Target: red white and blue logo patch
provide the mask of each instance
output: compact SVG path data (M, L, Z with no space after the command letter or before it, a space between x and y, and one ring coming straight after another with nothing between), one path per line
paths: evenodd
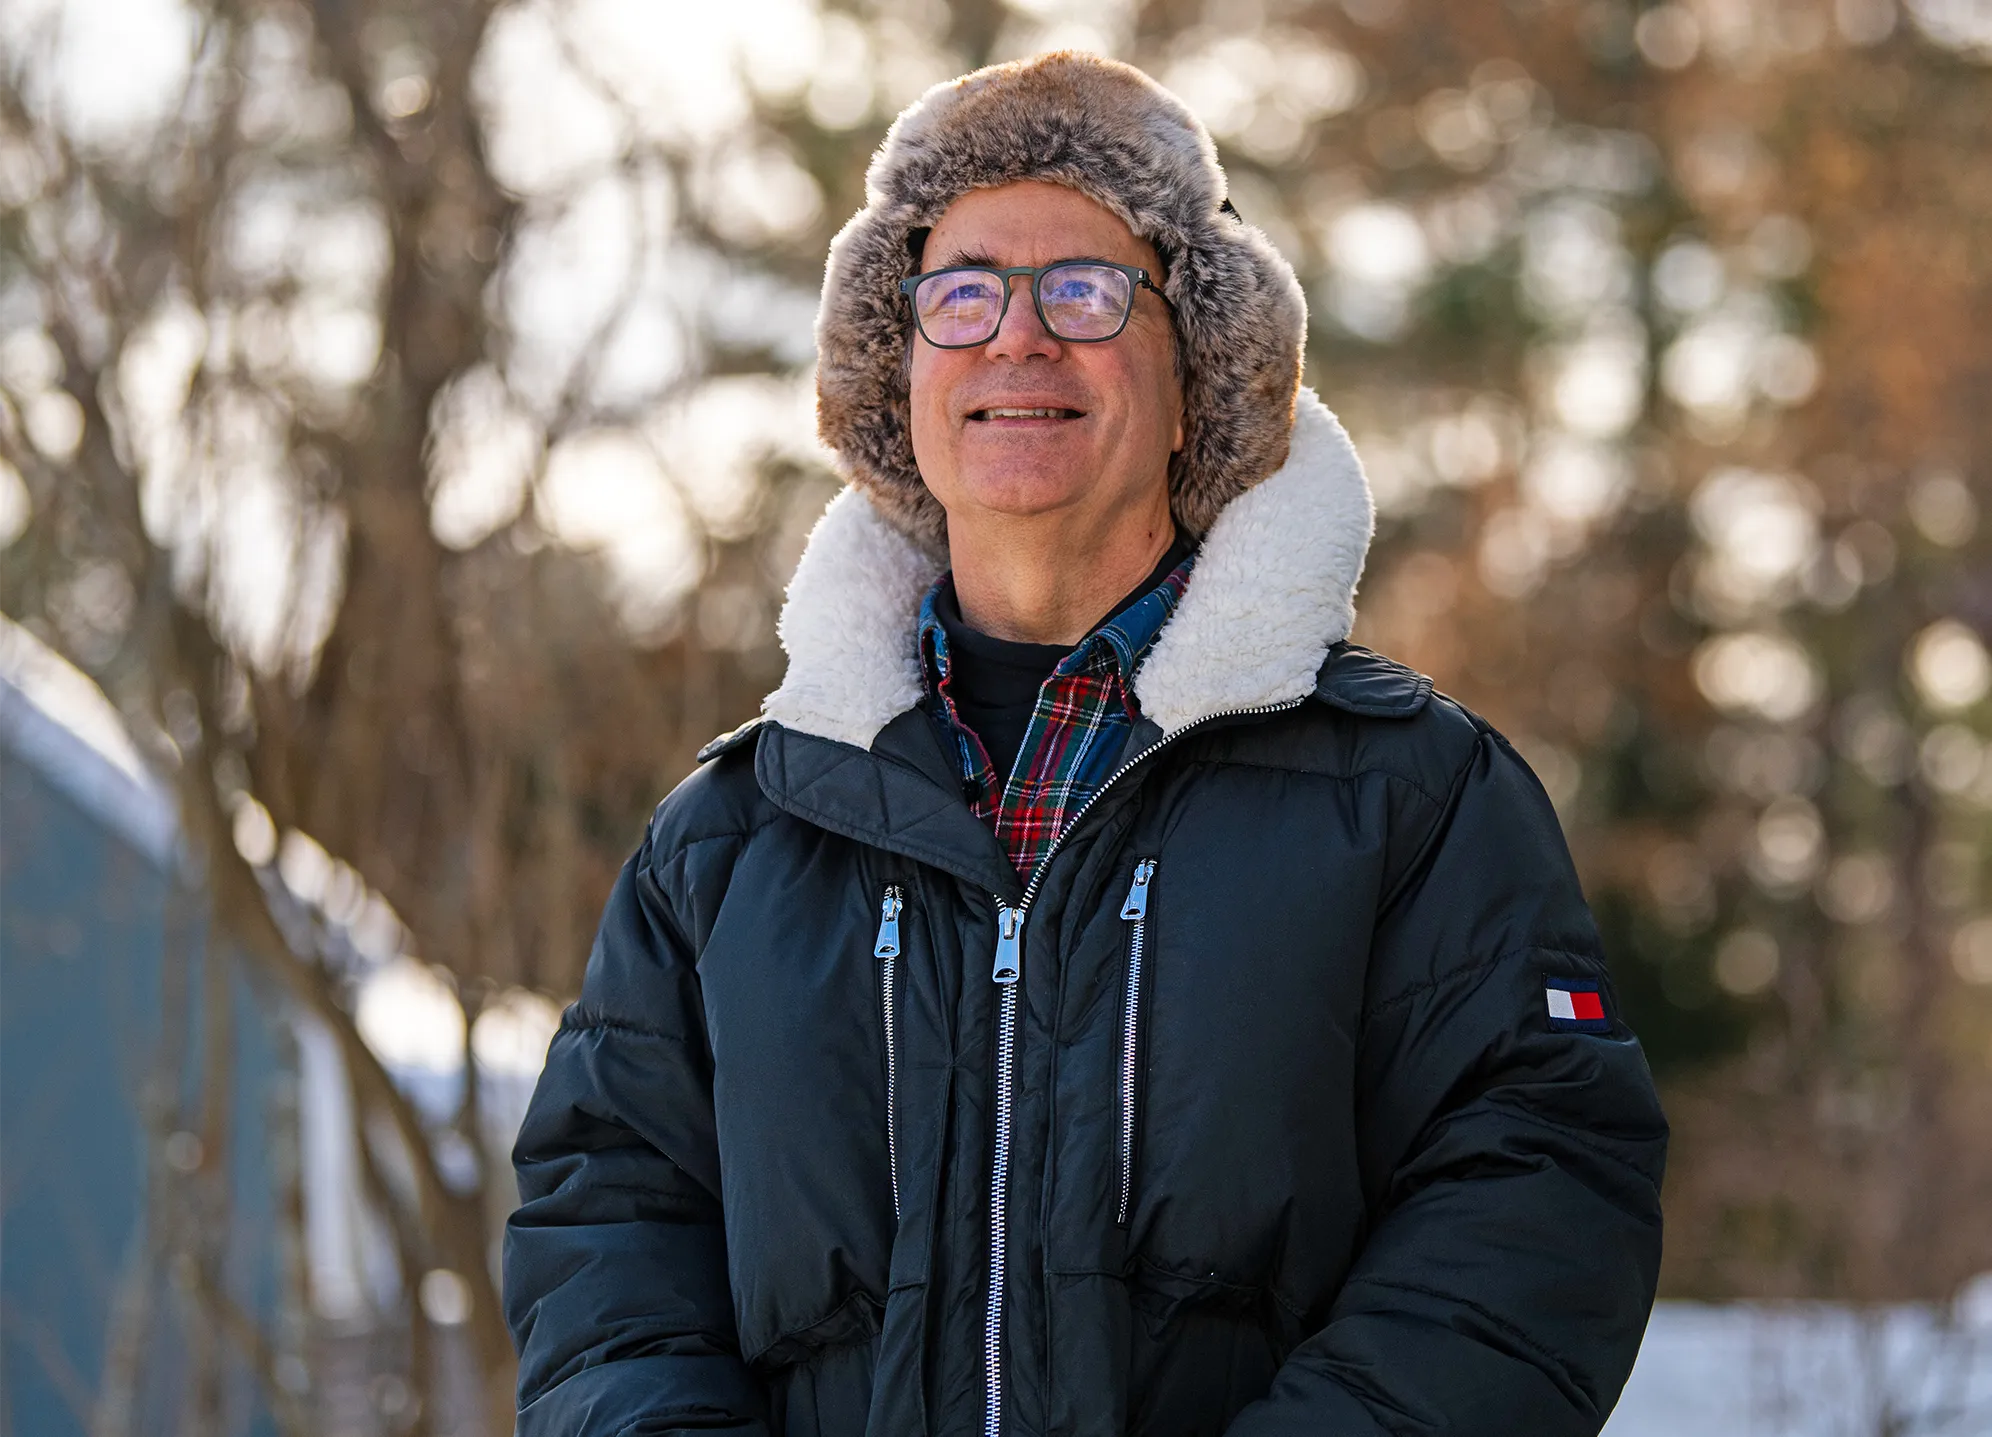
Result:
M1552 1031L1610 1032L1611 1025L1606 1013L1599 985L1592 981L1558 978L1545 979L1545 997L1548 1025Z

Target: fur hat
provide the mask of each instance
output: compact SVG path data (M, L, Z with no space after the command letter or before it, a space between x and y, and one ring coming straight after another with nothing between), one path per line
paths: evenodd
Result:
M866 173L866 205L844 226L831 245L816 327L819 434L838 455L846 476L903 532L937 549L945 537L945 514L920 479L911 448L907 358L911 319L898 283L917 271L910 241L970 189L1035 178L1071 186L1101 203L1156 249L1164 265L1183 369L1186 443L1172 460L1169 478L1173 515L1184 529L1201 536L1230 501L1277 470L1286 455L1301 371L1306 306L1293 271L1262 234L1231 211L1213 141L1178 98L1134 67L1086 53L1059 52L987 67L933 88L896 119Z

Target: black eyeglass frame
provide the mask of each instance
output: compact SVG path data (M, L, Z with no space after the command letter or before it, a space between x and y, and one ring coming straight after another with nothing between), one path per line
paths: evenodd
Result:
M1145 268L1088 257L1072 257L1039 266L996 267L974 264L956 265L916 274L901 281L898 288L908 299L915 327L924 341L934 348L956 350L980 347L992 341L1000 331L1013 293L1012 279L1019 275L1031 276L1029 289L1039 322L1047 332L1063 343L1103 343L1118 337L1132 317L1136 292L1143 287L1156 294L1173 315L1173 305L1161 288L1154 284ZM1044 274L1071 265L1088 265L1116 270L1132 280L1126 307L1119 323L1110 334L1092 338L1069 338L1053 328L1045 313L1040 288ZM914 293L920 284L939 275L964 272L997 275L1003 294L1002 306L988 337L965 344L944 344L931 340L921 323Z

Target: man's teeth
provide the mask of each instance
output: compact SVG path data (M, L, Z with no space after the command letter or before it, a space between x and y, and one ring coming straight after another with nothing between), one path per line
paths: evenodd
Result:
M1076 416L1076 411L1063 408L1031 408L995 407L977 411L981 417L990 419L1001 418L1060 418Z

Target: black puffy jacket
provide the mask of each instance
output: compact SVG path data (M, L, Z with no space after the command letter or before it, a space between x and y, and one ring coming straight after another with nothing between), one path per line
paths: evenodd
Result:
M1084 1437L1364 1437L1377 1433L1596 1434L1629 1373L1655 1289L1665 1128L1641 1051L1615 1013L1597 940L1550 803L1501 737L1405 668L1336 642L1299 692L1158 725L1162 694L1127 741L1129 761L1070 827L1027 893L989 829L972 815L929 715L904 708L864 744L773 721L730 736L660 808L611 896L579 1001L566 1014L516 1148L523 1204L508 1228L504 1290L520 1353L520 1437L655 1434L713 1427L824 1437L1023 1433ZM999 905L1027 905L1011 1032L992 975ZM1236 582L1212 534L1186 598Z

